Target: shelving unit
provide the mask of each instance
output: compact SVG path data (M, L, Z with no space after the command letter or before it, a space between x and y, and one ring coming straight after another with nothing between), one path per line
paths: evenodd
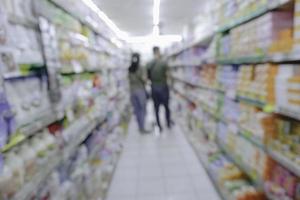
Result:
M289 124L293 126L299 125L300 107L296 105L292 108L288 108L278 103L279 89L283 84L288 84L288 78L279 76L294 66L296 70L300 62L297 40L299 2L287 0L270 1L258 1L256 5L249 6L246 2L240 7L247 6L248 10L240 11L238 6L234 12L232 6L223 5L230 2L222 2L218 3L223 10L232 8L231 13L223 11L229 16L235 15L226 19L220 19L223 23L217 25L217 29L213 33L210 42L200 41L189 42L193 45L182 44L178 51L171 51L168 57L172 70L170 77L173 87L173 93L182 100L176 100L177 107L187 114L185 119L192 126L186 135L203 133L215 143L219 150L247 176L258 192L263 191L267 199L279 199L273 191L265 185L270 182L285 191L287 190L282 183L278 183L273 177L281 171L296 179L300 177L299 171L300 167L295 158L297 154L292 152L292 148L288 144L284 152L282 135L276 126ZM278 48L279 38L261 53L258 46L256 52L249 52L252 47L242 52L234 52L239 50L237 45L241 45L240 51L242 51L243 42L242 37L248 37L247 41L252 39L251 32L255 32L261 18L265 19L278 11L293 14L293 21L290 30L293 43L288 52L285 48L281 53ZM268 84L269 88L273 87L274 93L266 89L264 96L255 91L263 91L264 86L262 81L257 78L257 86L254 90L255 77L265 73L266 77L268 72L259 69L273 66L278 72L278 78L274 75L272 85ZM254 152L260 157L264 157L263 165L258 173L250 167L256 162L253 156ZM261 121L256 122L256 117L255 113L266 120L270 116L268 125ZM240 155L239 151L243 152L249 161L243 163L236 153ZM242 82L248 74L253 83L247 82ZM222 199L232 199L224 194L224 192L219 192ZM294 69L289 77L299 77ZM293 200L295 194L284 194ZM221 186L214 184L218 191L223 190ZM243 143L248 150L241 149ZM280 80L285 80L285 82L274 84ZM207 45L196 46L202 42ZM212 176L211 172L207 170L208 175ZM194 139L194 144L200 140ZM257 166L263 163L257 161ZM213 183L216 177L211 177ZM240 33L239 37L233 33ZM299 184L295 180L295 187ZM272 101L270 95L274 94ZM240 30L246 30L245 34ZM292 102L290 99L285 102ZM240 73L244 69L244 74ZM200 159L203 164L203 158Z
M77 191L76 198L89 199L105 198L109 181L103 177L112 177L113 170L107 170L115 168L126 132L126 126L131 114L128 108L129 98L125 92L128 88L126 67L129 61L129 50L120 40L121 46L116 45L114 41L116 37L94 11L90 10L81 0L67 4L63 1L34 0L24 2L24 7L16 9L18 3L12 2L12 8L6 8L6 3L0 3L0 18L5 20L5 26L1 26L0 31L9 33L0 36L4 37L14 36L14 40L7 38L0 38L1 69L0 80L0 94L1 98L0 123L0 199L26 200L31 199L72 199L70 190ZM4 182L11 183L10 178L21 180L13 185ZM9 177L9 174L16 174L20 177ZM89 12L89 19L82 16ZM90 22L94 20L98 22L96 26ZM89 186L90 192L83 191ZM18 163L17 167L11 167L14 163ZM12 34L8 31L16 31Z

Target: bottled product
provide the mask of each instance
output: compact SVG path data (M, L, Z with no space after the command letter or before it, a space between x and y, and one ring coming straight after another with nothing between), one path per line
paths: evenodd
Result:
M18 154L23 161L24 163L25 181L30 181L35 174L36 174L37 170L37 157L34 151L28 144L23 144L25 145L22 145L18 152Z
M18 185L15 185L15 183L13 179L13 174L12 170L8 164L5 164L3 167L3 168L0 173L0 198L2 199L6 199L13 196L17 191L19 189L15 187Z
M5 160L5 164L2 173L0 173L0 185L1 195L2 195L7 198L10 198L18 192L24 183L25 172L24 169L24 163L20 156L12 152L8 154L7 153Z

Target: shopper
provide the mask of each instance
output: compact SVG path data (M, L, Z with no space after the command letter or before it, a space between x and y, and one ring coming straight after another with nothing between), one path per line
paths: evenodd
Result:
M146 80L145 74L140 66L140 56L138 53L134 53L131 60L131 64L129 68L129 76L128 74L129 79L131 98L132 105L134 110L134 114L135 114L140 132L141 133L148 133L145 129L145 122L146 110L147 96L145 88Z
M169 106L169 99L170 95L169 88L167 81L167 77L168 65L166 61L164 61L161 55L159 47L154 47L153 49L154 59L148 64L147 69L148 73L148 77L151 82L152 90L152 97L154 104L155 111L157 124L161 132L162 132L163 129L160 122L159 111L161 105L165 106L167 126L170 130L171 126L171 116Z

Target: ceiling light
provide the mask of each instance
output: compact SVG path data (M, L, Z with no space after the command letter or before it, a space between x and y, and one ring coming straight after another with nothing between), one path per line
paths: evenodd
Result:
M153 26L153 36L159 36L160 34L160 27L158 25L154 25L156 26Z
M182 41L182 36L178 35L164 35L156 36L150 35L152 36L145 36L135 37L131 37L127 38L126 42L131 43L151 43L168 42L178 42Z
M94 0L82 0L85 5L87 6L99 16L107 25L118 37L124 39L129 36L125 33L126 32L121 31L107 15L102 11L99 8L93 1Z
M153 11L153 24L154 26L158 26L160 23L160 0L154 0Z
M122 42L116 38L112 38L111 41L113 43L118 47L121 48L122 46Z

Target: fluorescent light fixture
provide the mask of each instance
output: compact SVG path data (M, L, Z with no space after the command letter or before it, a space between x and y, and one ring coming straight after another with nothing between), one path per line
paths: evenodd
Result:
M158 26L160 23L160 0L154 0L153 11L153 24L154 26Z
M159 36L160 34L160 27L158 25L154 25L156 26L153 26L153 36Z
M87 6L99 16L107 25L118 37L124 39L128 37L128 36L125 32L121 31L109 17L101 10L99 8L93 1L94 0L82 0L85 5Z
M121 48L122 46L122 42L116 38L112 38L111 41L113 43L118 47Z
M131 43L151 43L168 42L178 42L182 41L182 36L178 35L163 35L155 36L152 35L148 36L132 37L128 37L126 41L126 42Z

